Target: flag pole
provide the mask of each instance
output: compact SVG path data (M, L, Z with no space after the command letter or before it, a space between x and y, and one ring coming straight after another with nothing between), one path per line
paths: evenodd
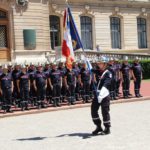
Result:
M81 48L84 56L86 58L88 58L86 52L85 54L85 50L82 43L80 38L78 34L76 32L76 37L78 40L79 41L80 41ZM92 81L94 78L94 76L91 70L88 62L87 61L88 59L85 60L85 61L89 70L92 77ZM98 94L96 90L97 89L95 84L94 82L93 87L95 91L97 96L98 96ZM68 2L68 0L66 0L66 4L70 9ZM73 17L71 13L72 19L74 18ZM72 21L74 24L75 24L73 20ZM77 29L73 29L76 30L77 30ZM76 28L76 26L74 27Z

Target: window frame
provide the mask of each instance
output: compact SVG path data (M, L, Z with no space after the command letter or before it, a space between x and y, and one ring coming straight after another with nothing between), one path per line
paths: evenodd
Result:
M80 20L81 34L81 40L83 44L84 49L86 49L90 50L88 49L92 50L93 48L94 43L93 38L93 31L94 33L93 26L93 18L90 16L86 15L82 15L80 16ZM82 28L83 25L86 26L90 26L90 33L91 45L89 48L86 43L86 46L84 45L82 31L83 31ZM82 18L85 18L85 22L84 23L82 22ZM87 25L86 22L90 20L90 23L89 21ZM87 35L85 33L88 33L85 31L85 32L84 34ZM88 17L89 20L87 20Z
M121 18L117 16L111 16L110 19L110 30L111 36L110 34L111 38L111 48L114 49L122 49L122 32L121 28L122 30ZM112 21L113 18L115 22L116 21L117 22L112 23L113 19ZM116 38L119 39L119 43L116 39ZM114 42L117 41L117 43ZM115 33L116 31L116 35Z
M144 49L148 48L148 40L147 25L147 19L142 17L138 17L137 20L137 29L138 43L138 48L140 49ZM145 43L142 43L144 42L140 39L144 36L146 39ZM145 21L143 25L142 20L144 20ZM140 29L145 28L142 30ZM139 22L140 19L140 24ZM146 35L143 35L144 34Z
M61 17L57 15L54 14L53 15L49 15L49 24L50 24L50 42L51 42L51 49L53 49L54 50L55 49L55 46L57 47L57 46L61 46L61 40L62 40L62 36L61 36ZM59 19L59 22L58 23L59 23L59 29L58 29L58 33L57 34L58 34L58 45L56 45L54 44L54 48L52 43L54 43L52 40L53 40L53 38L51 38L51 33L52 33L51 27L52 23L51 23L51 17L56 17L57 19ZM52 35L55 36L55 35ZM54 24L54 23L53 24ZM56 43L56 42L55 43Z

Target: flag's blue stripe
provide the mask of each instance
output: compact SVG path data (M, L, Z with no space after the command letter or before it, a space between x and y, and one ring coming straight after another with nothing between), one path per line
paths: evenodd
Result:
M73 16L72 15L70 8L68 6L68 11L70 22L70 31L72 39L73 40L76 42L76 47L74 47L74 51L75 50L82 48L84 51L83 46L81 40L76 27Z

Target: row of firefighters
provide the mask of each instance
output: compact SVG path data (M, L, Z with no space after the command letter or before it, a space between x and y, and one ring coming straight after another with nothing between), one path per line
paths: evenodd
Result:
M103 71L98 67L97 63L92 63L93 70L91 72L88 68L86 62L80 63L74 62L71 68L68 69L65 65L65 63L59 62L59 64L53 63L48 63L35 65L32 63L24 65L16 64L13 66L12 64L0 66L0 101L1 109L5 112L12 112L13 105L17 106L23 110L28 110L32 105L39 108L43 108L47 107L51 103L54 107L61 106L62 102L66 102L70 105L74 105L76 101L78 101L82 99L84 103L90 102L93 97L93 94L97 87L98 82L101 78ZM140 88L142 76L142 68L137 57L132 65L128 63L128 57L126 57L120 62L118 59L110 58L107 65L107 69L111 72L112 76L111 81L110 94L111 100L117 100L120 95L120 85L122 85L122 94L125 99L130 97L130 83L131 77L134 81L134 88L136 97L141 97L140 92Z

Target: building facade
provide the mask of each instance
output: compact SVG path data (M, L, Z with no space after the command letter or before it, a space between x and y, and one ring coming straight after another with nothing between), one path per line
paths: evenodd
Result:
M130 53L131 51L144 53L148 53L150 50L150 0L81 0L69 0L69 4L71 8L73 16L83 44L85 50L96 51L117 51L122 52L127 51ZM20 62L27 61L29 62L34 61L45 61L50 55L54 60L55 54L55 47L61 46L63 38L63 16L66 5L65 0L0 0L0 61L10 61L14 62L16 61Z

